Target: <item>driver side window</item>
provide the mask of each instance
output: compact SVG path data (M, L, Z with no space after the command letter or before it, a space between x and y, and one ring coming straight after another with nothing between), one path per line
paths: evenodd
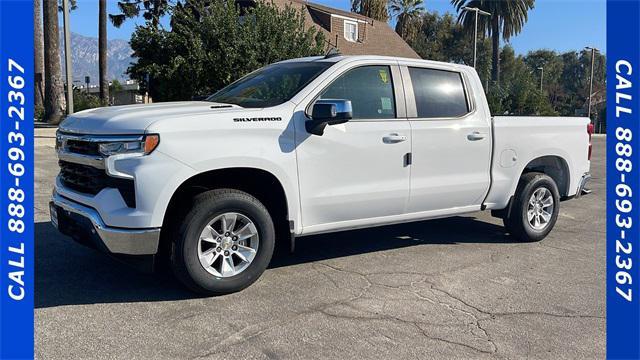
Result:
M319 99L343 99L352 101L353 115L353 119L392 119L396 117L396 110L392 79L389 66L364 66L350 70L338 78L321 93Z

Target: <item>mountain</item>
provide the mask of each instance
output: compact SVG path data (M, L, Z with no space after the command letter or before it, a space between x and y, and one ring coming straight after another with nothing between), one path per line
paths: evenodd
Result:
M98 38L85 36L71 32L71 47L73 78L74 82L79 81L76 85L85 84L85 76L90 76L90 83L94 85L98 84L99 78L98 55ZM116 79L122 82L129 78L126 71L131 62L135 62L132 56L132 51L127 40L114 39L107 42L108 55L107 59L108 67L107 75L109 80ZM61 62L63 73L65 68L64 57L64 37L60 31Z

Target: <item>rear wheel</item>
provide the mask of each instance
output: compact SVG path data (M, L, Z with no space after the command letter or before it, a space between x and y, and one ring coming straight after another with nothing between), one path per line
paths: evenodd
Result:
M550 177L542 173L534 172L523 174L520 180L511 206L511 210L503 219L505 227L511 235L522 241L528 242L541 240L548 235L556 223L559 210L559 192L555 181Z
M242 290L256 281L266 268L271 259L275 242L275 232L273 222L265 206L248 193L230 189L220 189L206 192L196 196L191 210L186 214L173 239L171 261L174 272L180 281L194 291L208 295L217 295L230 293Z

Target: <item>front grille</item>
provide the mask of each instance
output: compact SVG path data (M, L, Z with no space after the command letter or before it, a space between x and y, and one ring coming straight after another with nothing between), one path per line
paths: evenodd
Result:
M66 146L65 150L69 152L74 153L85 155L93 155L95 156L100 155L99 150L99 145L97 142L93 142L71 139L66 140Z
M111 177L106 174L104 170L95 168L87 165L72 163L65 161L59 161L60 171L60 178L63 185L68 188L78 192L91 195L95 195L105 188L114 188L118 189L128 207L135 208L135 194L134 181L129 179L123 179Z

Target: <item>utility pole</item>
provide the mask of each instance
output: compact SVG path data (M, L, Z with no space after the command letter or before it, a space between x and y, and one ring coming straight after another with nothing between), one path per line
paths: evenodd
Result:
M63 12L63 29L65 39L64 43L65 53L65 70L67 89L67 103L66 101L67 109L67 116L73 113L74 106L73 101L73 92L72 69L71 55L70 32L70 24L69 15L68 0L62 0Z
M475 14L474 40L473 62L473 66L475 70L476 67L477 57L477 44L478 22L478 15L490 16L492 14L491 13L481 10L478 8L463 7L462 9L466 11L474 12Z
M543 83L544 71L544 67L538 67L537 69L541 71L540 80L540 92L544 91L543 90Z
M593 83L594 67L595 53L600 50L598 48L586 46L584 50L590 50L591 52L591 61L590 82L589 92L588 107L588 116L591 120L592 99L593 91Z

